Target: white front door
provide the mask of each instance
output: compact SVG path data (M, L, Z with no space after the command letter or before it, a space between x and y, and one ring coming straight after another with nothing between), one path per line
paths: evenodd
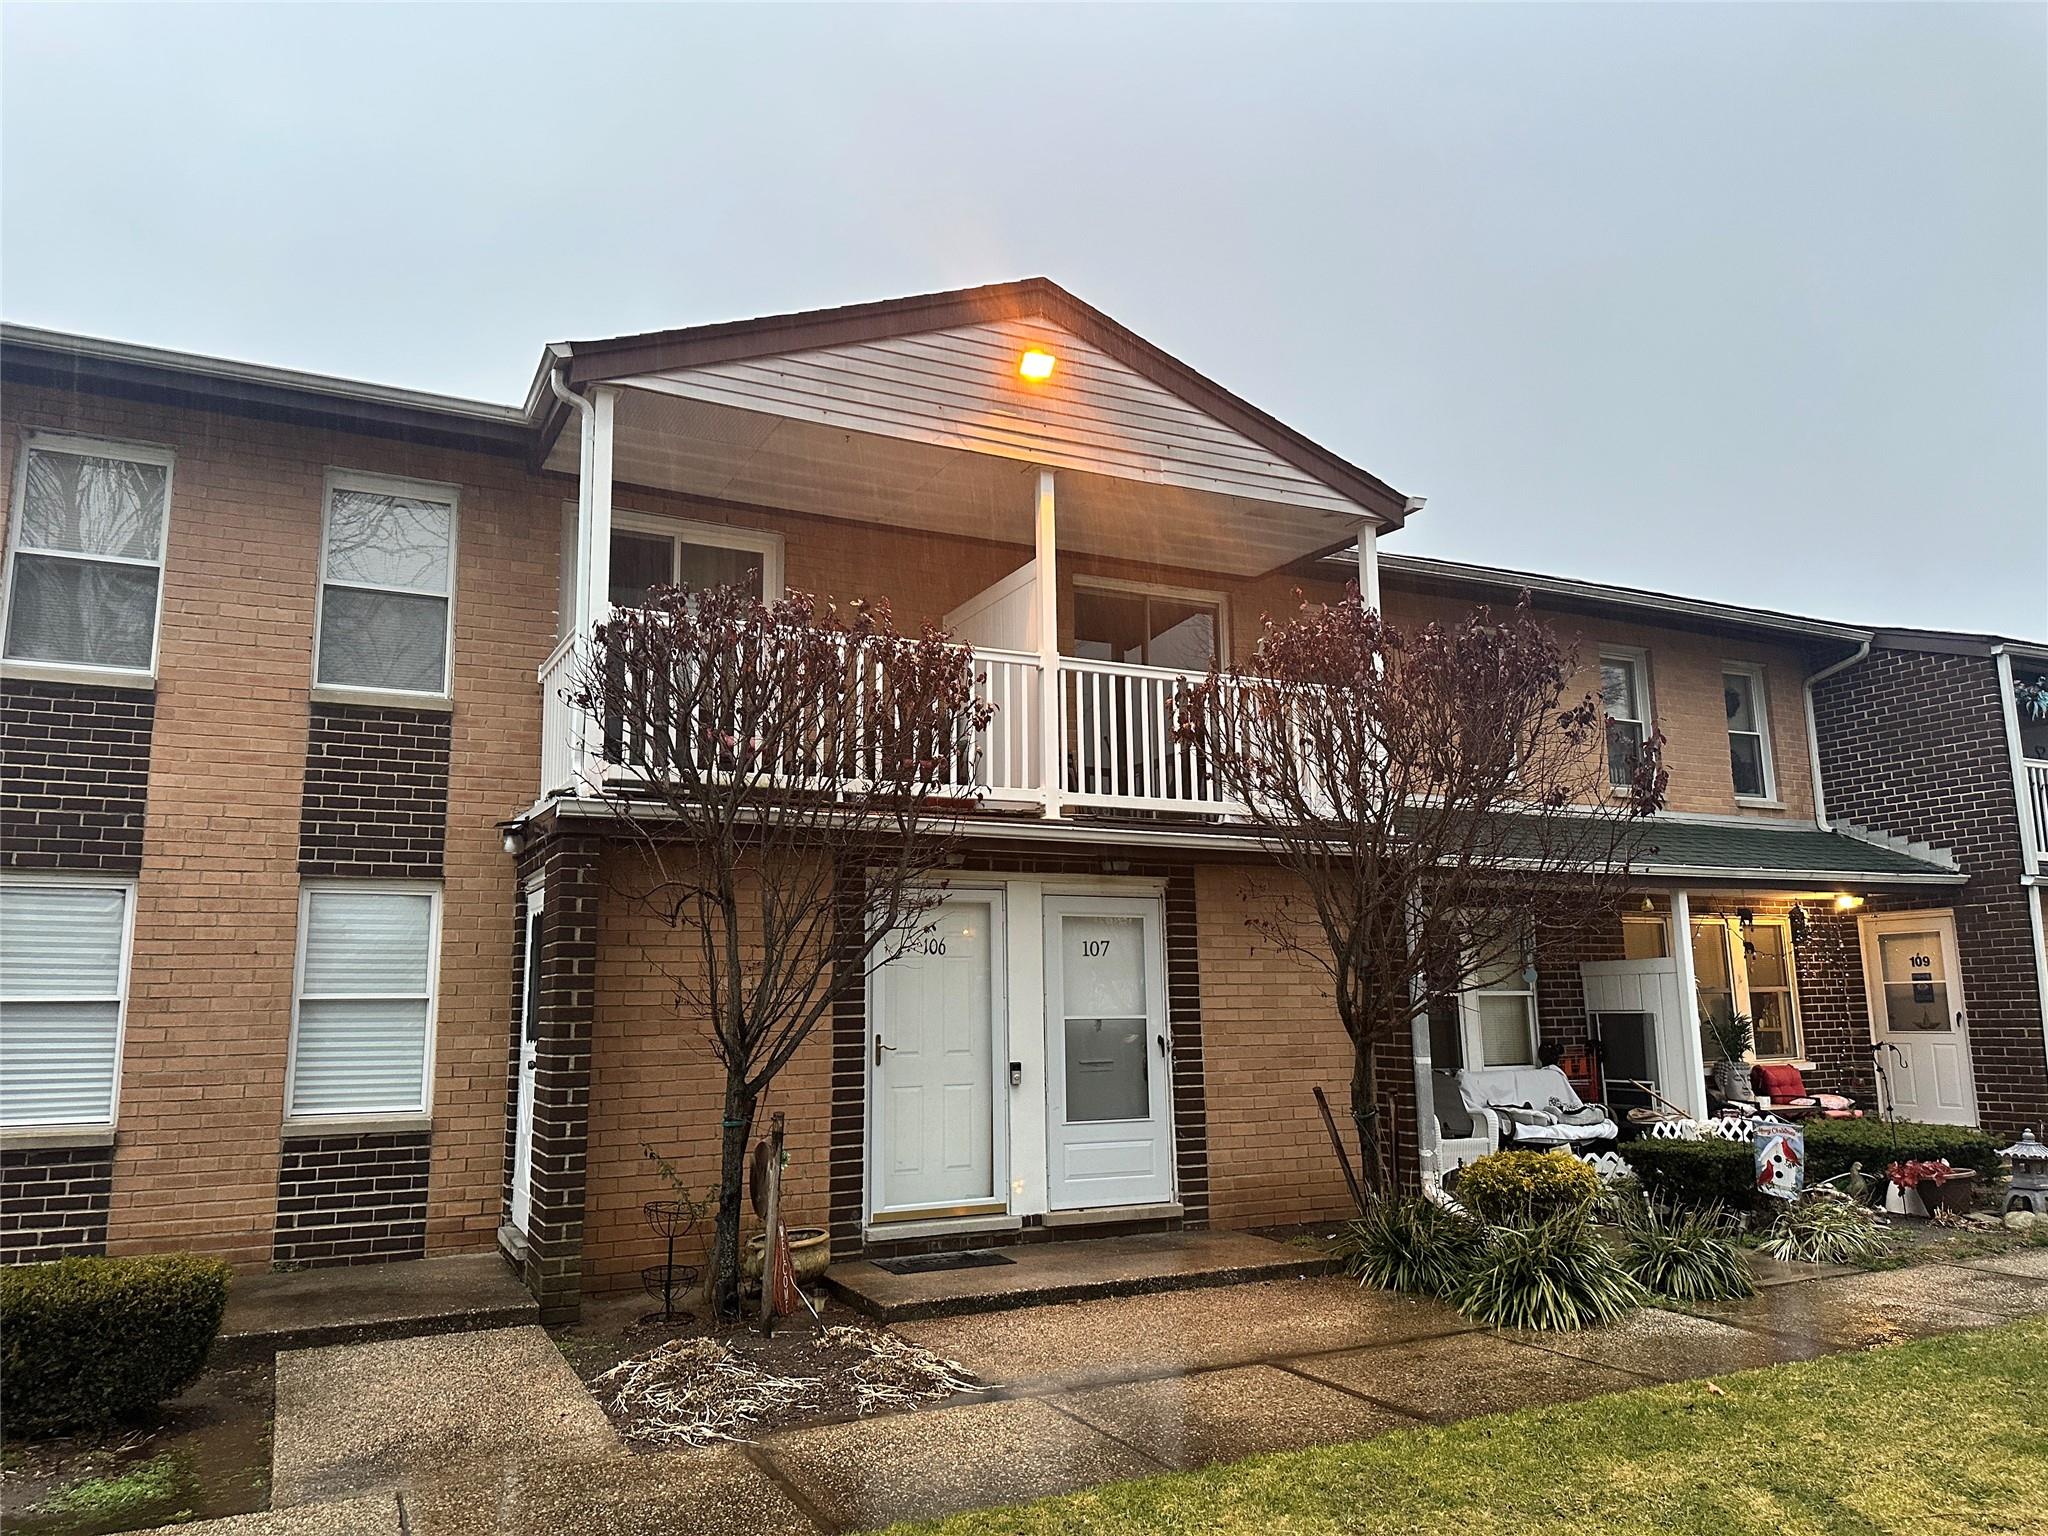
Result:
M525 968L519 1036L510 1219L514 1229L523 1235L529 1231L531 1204L532 1153L535 1087L540 1014L539 997L541 970L541 905L538 891L529 898L524 936Z
M1889 1108L1901 1119L1974 1125L1976 1117L1973 1077L1952 913L1943 911L1866 917L1862 929L1866 981L1881 1090L1889 1081Z
M1694 1117L1705 1116L1706 1106L1697 1048L1686 1050L1691 1023L1684 1007L1676 959L1666 958L1581 963L1586 1012L1601 1046L1601 1064L1611 1097L1618 1082L1648 1083L1656 1096L1644 1095L1649 1107L1674 1108Z
M995 1088L998 1041L1005 1038L1003 902L995 892L952 893L927 919L930 928L907 942L903 954L877 970L870 1056L874 1124L872 1197L874 1214L936 1218L1006 1211L1003 1144L1007 1133Z
M1158 898L1050 896L1044 903L1045 955L1048 1199L1053 1210L1166 1203L1174 1194L1170 1090L1171 1054L1164 993L1163 908Z

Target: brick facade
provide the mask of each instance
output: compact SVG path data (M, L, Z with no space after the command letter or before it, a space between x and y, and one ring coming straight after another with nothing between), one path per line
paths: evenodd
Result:
M283 1146L272 1254L274 1263L315 1267L371 1263L424 1256L431 1135L423 1131L391 1134L363 1133L287 1139Z
M299 827L299 872L308 877L433 878L443 874L452 734L450 717L444 712L317 703L312 704Z
M0 1148L0 1263L21 1263L104 1253L106 1247L113 1158L112 1147Z
M0 864L7 868L133 874L141 868L155 698L150 690L0 679Z
M1999 1135L2048 1122L2048 1068L2028 889L2022 886L2022 843L1996 663L1990 655L1879 647L1861 663L1819 684L1814 702L1830 818L1949 850L1970 879L1959 891L1917 905L1950 908L1954 913L1979 1120Z

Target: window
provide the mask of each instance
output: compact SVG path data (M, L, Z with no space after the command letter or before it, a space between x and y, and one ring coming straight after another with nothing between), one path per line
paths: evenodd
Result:
M339 472L330 477L325 518L315 682L322 686L441 696L449 690L448 657L451 636L456 504L454 489Z
M1661 959L1670 956L1668 922L1660 913L1622 916L1623 958L1630 960Z
M776 534L622 514L616 518L610 544L609 602L616 607L644 606L650 589L671 586L697 591L715 586L742 586L763 601L777 601L782 594L781 541ZM573 553L567 558L573 569Z
M1625 790L1631 786L1640 756L1649 734L1650 711L1646 681L1646 660L1640 653L1602 653L1600 660L1602 706L1606 719L1607 752L1611 786Z
M172 458L164 451L38 435L24 445L14 500L14 538L8 581L4 655L10 661L38 662L146 673L154 671L162 565L169 505Z
M438 943L438 892L431 888L351 884L311 886L303 892L288 1114L293 1117L424 1113Z
M1796 1058L1802 1051L1796 984L1796 960L1787 919L1755 917L1747 926L1735 919L1707 918L1693 924L1693 957L1704 1048L1708 1062L1720 1059L1707 1021L1742 1014L1753 1020L1753 1056L1763 1060Z
M1533 966L1510 957L1485 968L1473 978L1461 999L1465 1028L1465 1061L1485 1067L1532 1065L1536 1062L1537 1013Z
M1077 583L1074 590L1075 655L1080 658L1149 665L1191 673L1205 673L1222 656L1222 607L1220 599L1200 593Z
M1706 1058L1710 1061L1720 1059L1710 1024L1715 1021L1724 1021L1739 1012L1726 924L1717 918L1693 922L1692 928L1692 949L1698 1013L1701 1022Z
M1723 673L1724 698L1734 792L1738 799L1775 799L1769 748L1767 702L1761 669L1749 666L1729 666Z
M105 882L13 879L0 883L0 1126L113 1125L115 1110L128 947L130 887Z

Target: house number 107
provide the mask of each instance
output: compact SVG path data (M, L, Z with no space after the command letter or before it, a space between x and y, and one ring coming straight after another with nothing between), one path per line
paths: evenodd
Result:
M1094 958L1104 956L1109 952L1111 941L1107 939L1083 940L1081 947L1081 952L1084 958Z

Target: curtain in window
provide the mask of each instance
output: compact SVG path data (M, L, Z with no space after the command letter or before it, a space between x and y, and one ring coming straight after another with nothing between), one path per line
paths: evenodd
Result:
M88 885L0 885L0 1125L105 1125L112 1121L118 1062L121 966L126 894L122 889Z

